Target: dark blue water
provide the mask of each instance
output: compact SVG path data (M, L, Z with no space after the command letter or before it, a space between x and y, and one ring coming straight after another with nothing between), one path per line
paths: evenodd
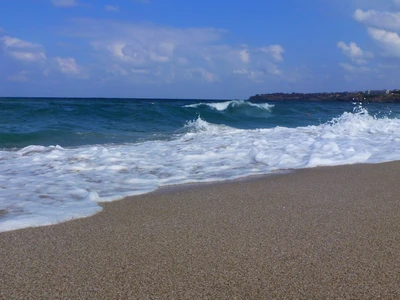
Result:
M31 145L59 145L65 147L99 144L110 144L133 143L148 140L167 140L177 133L181 133L185 125L199 117L209 123L222 124L239 129L272 128L278 126L294 128L299 126L318 125L340 116L344 111L352 112L358 104L338 102L316 102L298 101L259 103L252 105L245 101L192 100L136 99L94 99L76 98L72 99L56 98L0 98L0 149L21 148ZM371 115L392 117L400 114L400 106L395 104L364 104Z

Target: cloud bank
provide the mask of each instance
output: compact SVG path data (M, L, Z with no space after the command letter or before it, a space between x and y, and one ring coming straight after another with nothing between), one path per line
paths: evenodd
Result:
M284 61L283 55L285 51L281 45L269 45L262 47L251 47L247 45L229 45L224 42L225 30L213 28L174 28L142 23L129 23L90 19L78 19L71 22L69 27L65 29L65 34L71 37L85 41L93 49L93 54L101 57L101 63L96 67L109 74L134 80L147 82L152 81L174 82L179 81L202 80L206 82L215 82L231 76L244 76L250 80L260 81L272 76L280 76L284 73L280 66Z
M349 81L360 80L379 83L388 87L397 88L399 83L396 79L400 74L394 66L400 65L400 0L374 0L364 1L352 0L351 3L360 6L354 10L352 17L355 21L365 27L366 36L369 37L369 44L367 50L362 49L356 42L352 41L348 43L341 41L336 44L348 61L338 63L345 72L345 78Z
M27 81L30 79L29 75L32 75L36 80L38 75L47 76L52 73L58 72L70 75L81 75L80 67L76 63L74 58L47 57L44 47L42 45L19 39L15 37L5 36L0 37L0 45L3 50L4 55L15 61L14 67L16 68L15 74L8 75L8 79L15 81Z

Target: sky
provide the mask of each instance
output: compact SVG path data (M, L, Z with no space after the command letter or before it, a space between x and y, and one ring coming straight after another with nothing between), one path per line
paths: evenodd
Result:
M278 1L256 0L205 0L199 1L177 0L0 0L0 97L99 97L213 99L245 99L258 93L329 92L400 88L400 0L292 0Z

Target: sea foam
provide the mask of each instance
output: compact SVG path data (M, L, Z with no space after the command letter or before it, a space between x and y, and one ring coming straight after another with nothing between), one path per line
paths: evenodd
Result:
M357 109L354 113L345 112L339 117L318 126L308 126L293 128L279 126L271 128L244 130L207 122L200 117L187 123L174 137L166 141L150 141L133 143L83 146L70 148L55 146L48 147L31 145L18 151L0 151L0 209L2 213L0 220L0 232L27 227L47 225L92 215L102 210L97 202L112 201L131 195L147 193L165 185L225 180L256 174L266 174L276 170L294 169L357 163L375 163L400 159L400 119L377 118L368 114L366 109Z

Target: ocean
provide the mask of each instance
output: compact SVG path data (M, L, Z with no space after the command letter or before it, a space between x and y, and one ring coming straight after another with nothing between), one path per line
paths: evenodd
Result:
M48 225L93 215L102 210L98 203L121 199L127 196L147 193L168 185L229 180L249 176L296 169L359 163L373 163L400 160L400 104L292 101L252 103L242 100L200 100L128 99L0 98L0 232L29 227Z

